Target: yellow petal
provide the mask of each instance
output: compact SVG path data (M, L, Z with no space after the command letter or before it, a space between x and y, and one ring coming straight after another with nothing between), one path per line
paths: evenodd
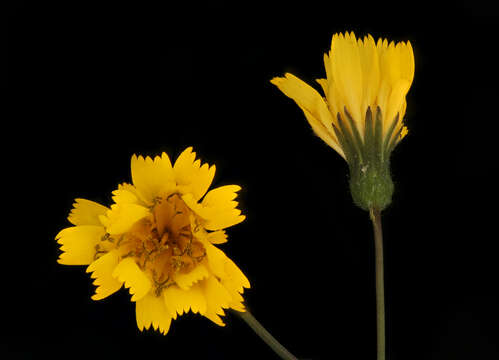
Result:
M405 99L406 95L410 88L410 84L407 80L403 79L399 79L394 85L392 89L391 93L388 99L386 116L384 116L384 133L385 133L395 118L397 114L401 112Z
M191 194L186 194L181 197L189 208L203 219L203 225L205 229L214 231L229 227L244 221L245 217L236 207L238 205L237 201L232 200L237 196L236 192L240 190L240 187L236 185L227 185L212 190L206 195L201 204L197 203Z
M204 293L199 283L196 283L187 290L184 290L175 285L169 287L163 291L164 300L167 307L170 311L175 320L177 315L181 315L190 311L191 309L193 313L199 313L203 315L206 311L207 305Z
M324 95L327 99L328 95L329 87L329 83L327 79L326 79L320 78L322 79L316 79L316 81L321 87L325 95Z
M231 297L231 300L228 305L229 307L238 311L242 312L246 311L246 307L244 305L244 299L242 295L238 292L235 289L233 285L229 281L225 280L221 280L221 284L225 287Z
M226 185L211 190L207 193L202 202L203 206L212 207L216 207L220 209L233 208L238 204L230 202L237 197L237 192L241 190L241 187L237 185Z
M377 95L377 99L376 101L381 110L381 112L384 119L386 117L388 101L391 89L389 83L386 79L382 79L380 83L380 87Z
M231 259L227 258L225 264L225 269L226 277L221 279L221 283L227 290L231 296L232 299L229 305L232 308L238 311L245 311L245 308L243 304L244 298L240 295L244 291L243 287L250 288L250 283L246 277L238 267L234 263Z
M112 235L121 234L127 231L139 220L145 217L150 213L149 209L144 207L140 205L127 203L122 203L118 204L111 205L111 210L107 211L106 216L100 216L101 221L106 227L108 232Z
M207 305L207 309L204 315L206 317L215 323L221 326L225 325L219 316L225 314L222 308L229 308L229 304L232 302L232 297L224 286L220 284L220 282L213 277L208 277L207 279L203 280L200 284L205 296Z
M227 236L224 230L218 230L220 231L216 231L208 233L206 239L213 244L221 244L227 242Z
M150 328L151 324L155 330L158 330L165 335L168 333L171 323L172 317L165 304L162 296L157 296L152 292L151 292L136 302L136 319L138 328L141 330Z
M364 125L362 121L363 117L361 115L360 107L363 101L363 82L360 57L357 41L353 33L333 37L331 51L332 52L331 63L332 75L345 105L353 118L362 134Z
M323 58L324 66L326 74L326 78L329 84L333 79L333 78L331 66L331 61L330 54L326 53L324 53ZM329 94L328 93L325 97L329 99ZM329 86L328 84L328 90L327 92L329 93L330 84Z
M184 290L188 290L193 284L209 276L210 275L208 271L204 265L198 264L194 269L187 273L181 273L175 274L174 279L176 283L180 288Z
M405 115L407 104L406 99L404 99L400 113L400 119L403 120Z
M300 107L304 108L311 113L313 117L320 121L329 131L333 131L331 124L333 119L324 100L316 90L302 80L290 73L286 73L284 77L277 77L272 79L271 83L278 87L284 94L294 100Z
M401 52L401 63L403 64L402 71L402 77L407 80L411 85L414 77L415 67L414 55L411 43L408 40L404 47L402 47Z
M117 204L140 204L140 202L136 192L131 190L130 187L126 188L121 186L116 190L112 191L113 197L112 195L113 201Z
M105 214L108 208L102 205L92 201L78 198L76 199L68 219L72 224L77 225L102 225L99 219L99 216Z
M119 262L118 250L112 250L91 263L85 272L92 272L91 278L95 279L93 284L97 286L95 293L92 297L93 300L99 300L107 297L120 289L123 283L115 279L112 275L114 270Z
M243 215L241 215L241 211L237 209L233 209L229 210L226 210L218 212L205 223L204 222L204 226L207 230L211 230L213 231L222 229L230 227L240 223L245 220L246 217Z
M250 284L248 279L235 263L231 259L227 257L225 264L225 272L227 276L223 279L226 279L233 283L235 287L238 292L242 293L245 290L242 288L250 288Z
M375 103L376 95L379 89L380 81L380 75L378 54L374 40L370 34L361 43L359 39L359 51L361 62L363 86L363 95L364 93L363 102L361 108L361 113L365 114L369 105L373 110Z
M125 288L129 288L130 293L132 296L131 301L137 301L144 297L148 293L151 288L151 282L147 276L138 266L135 261L131 258L126 258L120 262L113 271L112 276L121 282L124 282Z
M209 218L212 213L211 209L205 207L201 204L197 202L194 198L193 194L189 193L190 194L186 194L182 195L182 199L187 206L195 213L202 218L205 219Z
M200 160L195 161L196 153L192 151L192 147L189 147L182 152L177 159L174 165L174 172L176 181L182 193L192 193L195 200L197 201L206 193L212 182L215 172L215 167L214 165L210 167L207 163L200 166Z
M324 126L309 113L309 112L302 108L302 112L303 111L306 118L313 130L316 135L320 138L328 145L341 155L344 159L346 158L342 149L339 143L336 139L336 135L333 137L332 133L328 132Z
M402 129L400 137L400 140L399 141L403 139L408 133L409 132L406 126L405 125Z
M235 208L239 204L232 199L235 199L238 191L242 188L236 185L229 185L225 186L219 187L208 192L202 202L202 206L210 210L206 218L207 222L203 225L208 230L218 230L232 226L244 221L245 216L241 215L241 211Z
M292 74L286 72L285 77L281 78L277 77L272 79L271 83L275 85L287 96L294 100L304 113L307 119L317 135L331 146L335 150L342 153L332 125L334 118L331 114L324 100L316 90Z
M154 202L154 198L164 191L170 184L174 182L173 169L169 158L166 153L162 153L161 157L157 156L153 160L149 157L144 158L141 156L134 155L131 160L131 170L133 183L137 189L137 191L145 202L150 205Z
M226 278L227 276L225 269L225 264L228 258L223 251L218 248L207 241L202 241L206 251L206 255L208 262L208 266L210 270L213 274L219 278Z
M60 249L64 252L59 256L58 263L66 265L87 265L94 261L94 257L96 253L96 246L105 234L105 230L103 226L91 225L81 225L79 226L69 227L64 229L57 234L56 237L57 242L62 245Z

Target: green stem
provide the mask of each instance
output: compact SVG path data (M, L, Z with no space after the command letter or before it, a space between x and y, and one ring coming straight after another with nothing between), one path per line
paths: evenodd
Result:
M374 209L370 209L370 215L373 225L375 241L375 256L376 298L377 320L377 360L385 360L385 315L384 292L384 281L383 258L383 242L381 218L381 211Z
M248 324L263 341L273 349L275 353L285 360L296 360L298 359L294 356L272 336L253 316L249 311L241 312L233 310L233 313L237 314L241 318Z

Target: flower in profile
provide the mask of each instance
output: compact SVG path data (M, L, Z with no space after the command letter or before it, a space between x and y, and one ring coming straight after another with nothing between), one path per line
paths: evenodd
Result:
M97 300L103 299L117 291L124 285L132 295L131 299L136 305L136 320L139 330L147 329L151 326L164 334L168 332L172 319L190 311L201 314L219 325L225 325L220 317L229 308L245 312L242 295L244 288L250 288L248 280L238 267L215 245L227 242L225 229L243 221L245 217L237 207L236 197L240 187L236 185L226 185L208 191L215 173L215 166L202 165L191 148L187 148L178 158L173 166L166 152L153 158L134 155L131 160L131 172L133 184L123 183L113 193L113 203L109 208L86 199L77 199L68 219L74 226L63 229L56 237L62 251L58 262L65 265L89 265L87 269L97 287L92 299Z
M393 186L389 169L389 157L394 148L408 132L403 122L406 109L406 96L414 78L414 57L410 42L397 44L380 39L376 43L370 35L358 40L352 32L333 35L330 53L323 56L327 79L317 79L324 93L323 97L313 88L292 74L286 73L284 77L277 77L271 80L283 93L294 100L302 110L315 133L346 160L350 169L350 188L354 202L364 210L374 209L383 210L391 201Z

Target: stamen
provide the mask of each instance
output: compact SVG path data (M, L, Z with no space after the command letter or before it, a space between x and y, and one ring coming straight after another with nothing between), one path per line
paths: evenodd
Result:
M122 259L126 259L124 258L135 256L135 252L134 251L130 251L130 252L126 254L121 256Z
M197 220L196 218L195 223L195 228L193 229L193 233L195 233L199 232L200 228L199 228L200 226L198 221Z
M100 240L103 241L108 241L113 242L114 240L110 235L109 233L104 233L106 234L102 236Z
M200 262L206 257L206 251L203 245L195 239L195 233L202 230L199 222L196 218L192 224L189 220L190 210L183 201L180 193L176 192L164 197L156 197L153 204L162 206L153 210L150 217L142 219L133 227L131 231L117 239L116 245L119 246L129 242L126 248L126 254L121 257L134 257L137 264L142 270L147 273L154 285L154 294L159 297L164 289L176 283L172 278L172 274L182 271L188 273ZM110 238L105 235L102 240Z
M104 254L108 252L109 251L103 250L102 250L99 244L96 244L95 247L96 253L94 255L93 259L96 260L102 256Z
M166 199L167 202L171 203L170 199L174 196L178 196L181 200L180 194L177 192L170 194Z
M115 245L118 247L119 247L121 243L125 236L123 233L118 240L117 244Z

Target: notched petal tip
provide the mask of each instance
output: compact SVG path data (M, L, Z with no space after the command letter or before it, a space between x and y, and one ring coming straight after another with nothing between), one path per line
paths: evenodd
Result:
M270 81L273 85L278 86L284 81L285 81L285 78L281 77L275 77L270 80Z

